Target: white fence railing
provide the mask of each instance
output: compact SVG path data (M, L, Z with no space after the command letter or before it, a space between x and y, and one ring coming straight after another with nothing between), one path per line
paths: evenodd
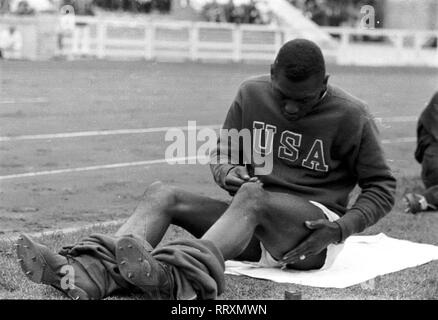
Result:
M233 24L180 21L153 21L142 19L107 19L96 17L84 17L76 16L70 31L63 32L63 46L59 53L73 58L83 56L105 59L187 60L196 61L200 60L245 61L272 61L281 45L291 39L302 37L318 41L312 30L294 29L282 29L275 26L257 25L237 25ZM372 30L347 28L334 28L324 27L323 29L336 40L326 43L319 43L328 61L344 65L374 65L381 66L400 65L427 66L438 67L438 50L437 46L438 30L426 31L418 31L383 29Z
M144 58L148 60L153 59L203 60L228 60L237 62L251 60L271 60L284 41L283 33L274 27L247 25L222 24L199 22L153 22L149 23L101 20L86 18L81 18L76 21L84 22L83 26L77 26L74 31L64 38L64 53L71 56L86 55L95 56L99 58Z
M75 22L82 22L84 26L77 26L71 36L65 39L64 53L72 56L89 55L99 58L132 59L151 59L206 60L253 61L271 61L283 43L291 39L304 36L312 40L312 33L305 34L305 30L295 30L281 29L273 26L222 24L199 22L150 22L111 20L77 17ZM328 60L345 65L399 65L438 66L438 50L436 46L438 31L416 31L377 29L373 30L346 28L322 28L337 40L337 45L320 44Z
M408 65L417 66L431 66L438 67L438 30L430 31L418 31L387 29L381 29L369 30L365 29L343 28L323 27L326 31L337 39L339 45L337 49L336 62L343 65L372 65L383 66L387 65L404 66Z

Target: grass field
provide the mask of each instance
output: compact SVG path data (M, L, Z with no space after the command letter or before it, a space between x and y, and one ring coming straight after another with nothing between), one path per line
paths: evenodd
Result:
M33 232L62 228L83 226L93 223L125 218L129 216L146 186L155 180L161 180L195 192L224 199L229 197L213 183L208 167L199 165L133 164L142 161L163 159L166 145L163 131L149 133L59 137L60 133L92 131L186 126L188 120L197 121L197 125L212 125L221 123L241 81L248 76L266 72L268 65L122 62L98 61L8 62L0 61L0 196L0 275L0 298L62 298L54 290L28 282L19 269L11 243L6 239L20 231ZM405 68L367 68L330 66L331 82L339 85L368 102L374 115L391 121L384 121L380 127L388 160L399 180L397 204L390 214L365 233L372 234L383 232L389 236L438 245L438 213L430 213L413 216L403 214L400 199L405 190L422 189L419 177L420 168L413 158L414 142L393 142L398 138L415 137L415 122L392 117L417 117L426 102L437 88L438 78L436 70ZM342 290L314 288L281 284L241 277L227 276L227 289L222 299L282 299L284 290L301 290L305 299L438 299L438 261L418 267L380 277L374 290L367 290L357 286ZM42 240L55 249L82 236L88 230L66 235L47 236ZM90 169L83 171L21 177L12 175L85 167ZM171 239L183 232L175 228L168 233ZM97 229L103 232L114 232L114 226ZM115 168L101 168L111 164L128 164ZM8 140L2 138L31 135L31 137ZM45 138L34 137L42 134L50 134Z

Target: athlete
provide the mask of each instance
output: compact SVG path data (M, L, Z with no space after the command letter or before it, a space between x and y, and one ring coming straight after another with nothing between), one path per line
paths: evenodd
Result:
M406 205L406 212L415 214L424 211L438 210L438 90L423 111L418 121L417 128L417 147L415 153L415 158L422 166L421 176L426 190L422 193L409 193L404 196L404 200Z
M230 203L202 196L157 182L150 186L133 214L114 236L95 234L74 245L63 248L58 255L23 234L16 246L22 269L32 281L54 286L75 299L100 299L117 291L128 292L143 292L151 299L216 299L224 290L224 261L231 259L249 261L261 267L273 267L306 270L329 268L342 248L344 240L374 224L392 209L396 182L385 160L375 123L364 102L335 86L329 84L322 52L315 43L301 38L283 44L271 68L270 74L248 79L241 85L225 119L223 129L250 130L252 156L248 157L246 145L219 138L216 152L212 153L211 171L218 185L234 196ZM175 240L158 246L171 223L180 226L194 235L195 239ZM362 191L353 206L347 208L349 194L358 183ZM233 154L237 147L237 159Z

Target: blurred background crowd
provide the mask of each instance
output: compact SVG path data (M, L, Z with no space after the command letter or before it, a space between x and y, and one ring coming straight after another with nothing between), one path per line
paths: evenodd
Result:
M350 26L352 27L357 26L361 18L361 8L366 5L374 6L376 14L381 12L382 1L374 0L345 0L341 1L335 0L287 0L294 6L302 10L305 15L319 25L324 26ZM376 19L379 21L383 20L377 14Z
M33 15L36 11L41 12L51 12L58 11L62 6L71 5L75 8L75 14L82 15L93 15L97 12L103 12L107 11L120 12L145 13L150 13L155 10L161 13L170 13L171 9L172 0L0 0L0 13L25 14Z
M376 8L376 12L380 12L379 8L382 2L377 0L289 0L287 1L302 11L305 15L316 23L321 26L358 26L361 16L360 9L365 5L370 5ZM265 7L262 2L251 1L237 5L231 0L226 3L220 3L217 1L212 1L206 4L203 9L203 15L206 21L237 23L266 24L271 22L270 14L266 12ZM377 19L382 18L377 15Z
M97 12L101 13L110 12L122 12L144 14L154 13L171 14L176 1L180 7L182 3L190 4L190 0L91 0L0 0L0 13L11 13L21 15L33 15L36 11L45 12L57 11L63 5L72 5L77 15L93 15ZM372 0L287 0L317 24L323 26L356 26L360 19L360 8L365 5L371 5L376 8L376 12L382 12L378 9L383 1ZM251 24L268 24L272 22L272 16L264 1L249 0L245 1L239 0L207 0L201 2L200 19L212 22L244 23Z
M237 4L232 0L223 4L213 1L206 3L202 9L202 15L206 21L217 22L256 24L267 24L271 22L271 18L268 12L261 7L261 4L251 0L246 3Z

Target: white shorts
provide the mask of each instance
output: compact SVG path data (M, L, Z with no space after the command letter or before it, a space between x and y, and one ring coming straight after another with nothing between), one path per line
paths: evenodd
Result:
M265 248L260 241L261 251L262 249L261 255L261 259L257 262L252 264L262 267L273 268L281 268L282 264L275 259L271 255ZM333 263L338 255L344 247L344 243L340 243L338 244L330 244L327 248L326 258L325 262L323 266L320 270L326 269L330 267ZM326 207L320 203L313 201L308 201L317 207L321 209L330 222L338 220L340 218L337 214Z

